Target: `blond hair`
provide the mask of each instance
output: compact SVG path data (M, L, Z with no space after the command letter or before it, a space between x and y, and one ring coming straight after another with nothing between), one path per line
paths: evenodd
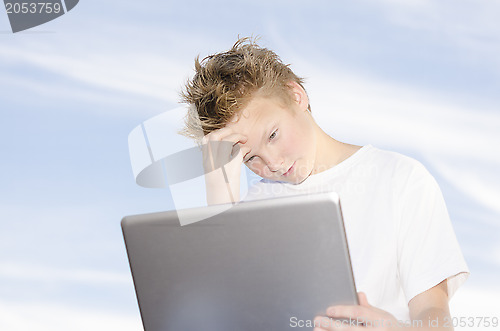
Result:
M199 140L205 135L224 126L257 94L264 97L275 96L279 97L286 103L291 102L292 98L290 82L297 82L303 89L303 79L293 73L288 64L284 64L278 56L273 51L260 47L252 38L241 38L234 44L230 50L205 57L201 62L198 55L195 60L195 76L185 84L184 89L181 93L182 101L190 106L185 119L185 128L178 133Z

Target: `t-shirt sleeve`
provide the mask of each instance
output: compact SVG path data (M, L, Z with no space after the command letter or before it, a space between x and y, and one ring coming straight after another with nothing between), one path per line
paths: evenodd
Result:
M469 270L464 259L451 223L441 191L436 181L423 165L415 161L415 165L410 172L407 180L398 197L399 202L398 255L398 267L400 280L407 302L417 295L429 289L447 279L448 289L448 295L450 299L458 287L468 278Z

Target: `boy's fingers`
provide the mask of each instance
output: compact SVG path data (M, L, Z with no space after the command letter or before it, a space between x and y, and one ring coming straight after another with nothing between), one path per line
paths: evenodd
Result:
M339 305L337 306L329 307L326 312L327 316L334 318L350 318L350 319L363 321L368 320L374 320L381 317L377 313L370 308L365 306L355 305Z
M313 331L321 331L340 330L359 331L367 329L361 325L357 325L356 321L352 321L352 322L347 319L332 319L328 317L322 316L316 316L313 322L314 327Z
M232 150L237 143L244 144L247 140L247 136L237 133L232 133L222 136L216 135L209 137L207 134L206 139L202 140L204 146L210 147L205 151L210 151L213 155L217 155L219 157L226 157L232 154ZM227 151L227 155L223 154ZM222 155L218 154L222 153Z
M237 141L233 141L236 142L240 139L244 139L246 142L246 136L240 133L236 132L232 129L226 126L226 127L213 131L205 136L207 140L218 141L223 140L227 140L226 137L235 134L239 137Z
M243 156L240 145L241 146L246 143L248 137L243 134L235 132L231 128L224 127L224 128L216 130L206 135L202 138L203 150L202 148L204 165L206 173L221 167L237 159L235 162L242 162Z
M363 292L358 292L358 296L359 304L362 306L371 306L368 302L366 294Z
M232 133L228 135L221 138L221 141L230 141L234 143L239 143L237 142L245 143L247 140L247 136L244 135L239 133Z

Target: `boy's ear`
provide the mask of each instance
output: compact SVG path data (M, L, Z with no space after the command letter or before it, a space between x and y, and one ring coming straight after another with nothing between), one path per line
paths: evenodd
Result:
M287 84L290 86L292 94L293 100L298 104L300 109L306 111L304 110L308 110L309 102L307 94L303 88L296 82L295 81L291 81Z

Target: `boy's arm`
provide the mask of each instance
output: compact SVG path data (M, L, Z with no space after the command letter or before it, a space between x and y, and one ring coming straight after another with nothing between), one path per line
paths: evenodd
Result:
M205 173L205 178L207 202L208 205L239 202L240 180L241 165L243 161L243 156L242 151L237 144L246 142L247 137L241 134L235 132L227 127L211 132L202 139L203 165Z
M385 311L370 305L364 293L358 294L360 304L358 306L352 305L337 306L329 307L326 312L327 317L319 316L315 317L315 331L326 330L350 330L373 329L379 330L394 331L398 330L445 331L453 330L448 304L447 284L445 279L439 284L416 296L410 300L409 305L410 315L412 323L405 325L399 321L392 315ZM338 323L333 322L328 318L339 319L348 319L365 323L364 327L346 324L339 328Z
M423 327L422 329L443 330L453 330L448 303L447 281L445 280L439 284L428 290L416 296L410 300L409 305L410 316L412 320L422 321Z

